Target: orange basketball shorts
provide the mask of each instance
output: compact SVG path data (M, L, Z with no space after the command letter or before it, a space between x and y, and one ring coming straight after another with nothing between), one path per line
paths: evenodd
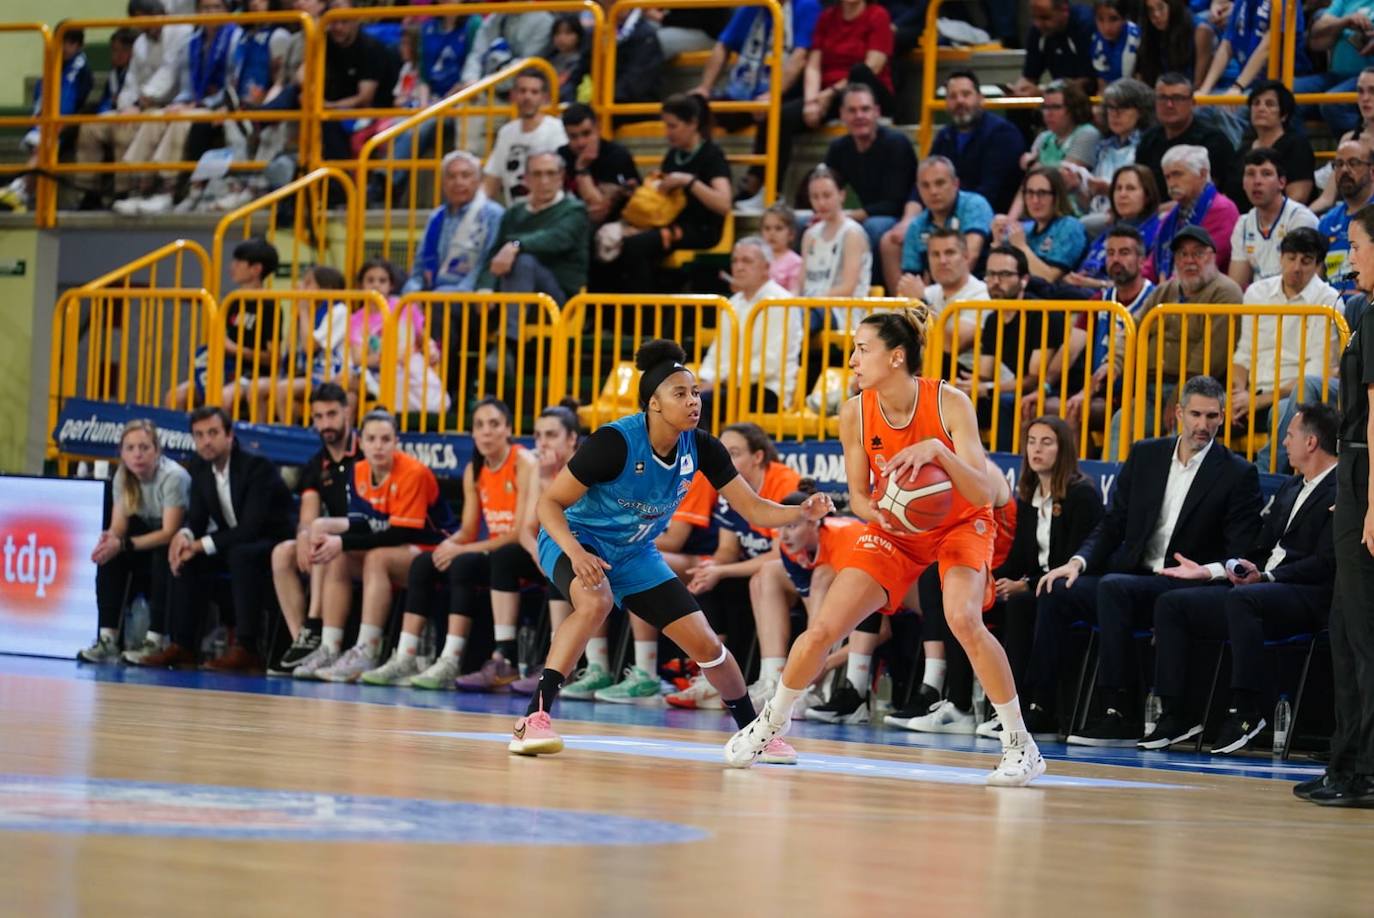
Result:
M962 566L985 572L984 612L992 607L995 597L990 569L995 546L996 528L990 508L984 508L981 512L941 530L909 536L897 536L870 522L835 564L837 570L852 568L865 572L881 585L887 594L887 603L880 611L892 615L898 610L911 587L930 564L937 563L942 584L951 567Z

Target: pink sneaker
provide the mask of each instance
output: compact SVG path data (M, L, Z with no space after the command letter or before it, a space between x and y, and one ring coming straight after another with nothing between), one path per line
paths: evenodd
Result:
M507 748L511 753L525 755L554 754L563 750L564 742L553 729L549 715L543 711L538 711L519 720L515 726L512 739Z
M792 746L780 737L775 737L766 746L758 761L764 764L795 765L798 760L798 754Z
M485 662L478 671L459 677L455 684L458 690L472 692L494 692L507 690L508 686L519 678L519 673L515 666L500 657L493 657Z

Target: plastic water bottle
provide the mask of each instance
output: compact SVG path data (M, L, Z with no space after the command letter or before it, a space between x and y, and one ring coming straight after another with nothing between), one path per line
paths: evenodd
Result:
M124 630L124 649L129 650L140 647L144 641L150 620L150 611L148 603L144 595L138 594L130 604L126 614Z
M973 681L971 699L972 697L972 711L974 715L976 724L980 724L989 719L987 712L986 694L980 680L975 676Z
M537 633L535 629L527 625L521 625L517 632L518 671L523 679L528 673L529 667L536 653Z
M1273 754L1277 756L1281 755L1287 743L1292 720L1292 708L1287 694L1281 694L1275 709L1273 727Z
M875 690L872 695L872 708L871 713L874 719L879 720L893 709L892 701L893 689L893 682L889 671L884 667L877 678Z
M1144 715L1144 729L1146 737L1152 734L1162 715L1162 703L1152 687L1146 697Z

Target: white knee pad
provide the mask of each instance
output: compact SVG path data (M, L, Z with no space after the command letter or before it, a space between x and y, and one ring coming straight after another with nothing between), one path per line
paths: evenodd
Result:
M716 667L724 663L728 655L728 651L723 643L718 657L709 662L702 662L698 661L698 665L701 670L704 670Z

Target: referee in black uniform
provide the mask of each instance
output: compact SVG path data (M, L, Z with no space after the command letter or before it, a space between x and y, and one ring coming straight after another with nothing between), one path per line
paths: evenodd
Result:
M1374 808L1374 519L1369 502L1371 486L1369 444L1372 439L1370 405L1374 384L1374 310L1365 310L1340 359L1340 406L1342 411L1333 530L1336 569L1334 597L1329 622L1332 649L1336 728L1331 741L1331 758L1325 775L1295 786L1297 797L1325 806ZM1349 219L1349 263L1361 293L1374 293L1374 205L1366 205Z

